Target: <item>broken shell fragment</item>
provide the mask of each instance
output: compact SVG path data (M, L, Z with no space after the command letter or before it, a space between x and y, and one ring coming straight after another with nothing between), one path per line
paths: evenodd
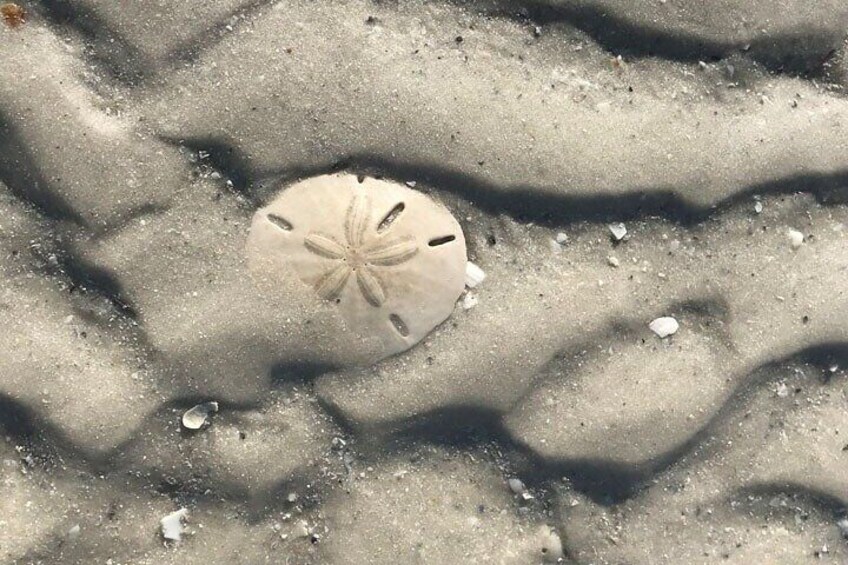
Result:
M199 404L193 407L184 413L182 417L182 425L186 428L192 430L197 430L205 425L212 414L217 413L219 407L217 402L212 401Z
M469 288L474 288L483 282L486 277L486 273L477 265L469 261L466 266L465 279L465 285Z
M787 233L790 245L793 249L799 249L804 242L805 238L802 232L794 229L789 229Z
M464 237L460 225L446 208L427 196L398 183L346 174L312 177L287 188L254 215L247 244L249 266L255 283L273 288L275 279L293 274L319 299L333 305L353 335L363 336L375 343L378 357L382 358L410 348L451 315L464 288L467 257Z
M615 241L620 241L625 238L628 232L626 227L624 223L615 223L608 226L609 230L613 237Z
M556 531L545 525L543 525L538 528L537 534L541 547L540 556L545 563L558 563L562 560L564 553L562 542Z
M513 493L518 495L522 494L526 492L526 488L524 484L520 479L516 478L510 478L507 482L510 489Z
M671 317L661 317L654 320L649 324L649 328L660 338L664 338L674 334L679 330L679 324L675 318Z
M184 529L183 521L188 517L188 511L186 508L182 508L169 514L161 519L160 522L161 532L164 539L171 541L180 541L185 530Z

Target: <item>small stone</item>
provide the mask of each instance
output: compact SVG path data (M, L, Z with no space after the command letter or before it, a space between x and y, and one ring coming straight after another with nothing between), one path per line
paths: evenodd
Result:
M674 334L679 330L679 325L676 319L672 317L661 317L652 321L649 325L649 327L658 337L663 338Z
M754 210L756 214L761 214L763 210L763 206L762 202L758 201L756 201L754 205Z
M305 538L310 536L310 531L308 525L306 521L301 520L295 527L292 533L293 536L300 538Z
M837 521L837 525L843 537L844 538L848 539L848 517L844 517Z
M789 229L787 233L791 247L794 249L800 248L804 241L804 236L801 232L794 229Z
M569 240L569 238L567 234L563 232L560 232L556 234L555 238L555 242L560 245L563 246L567 244Z
M27 13L21 6L15 3L10 2L8 3L3 3L0 7L0 15L7 25L11 28L15 28L25 23L27 18Z
M524 483L520 479L516 478L510 478L508 481L508 485L510 489L514 494L518 495L523 494L526 490Z
M287 501L290 503L293 503L297 501L298 497L299 496L295 493L289 493L287 497Z
M776 393L779 398L785 398L789 396L790 392L789 386L782 382L777 385Z
M417 182L415 181L408 181L405 183L408 187L413 188L415 188L417 184Z
M624 223L615 223L608 226L611 233L615 241L620 241L628 234L626 227Z
M485 272L477 265L469 261L466 265L465 284L468 288L475 288L485 280L486 276Z
M164 539L174 541L180 541L184 532L183 520L187 519L188 511L185 507L178 510L169 514L160 520L161 531Z
M77 524L70 528L67 534L68 538L71 539L76 539L80 536L81 530L79 525Z
M615 268L617 268L620 266L620 262L618 258L614 256L609 256L607 259L609 265Z
M218 412L219 407L217 402L212 401L199 404L185 412L182 417L182 425L186 428L192 430L197 430L201 428L207 423L209 416Z
M462 304L462 309L468 310L474 307L478 304L478 299L476 295L470 292L469 292L463 297Z

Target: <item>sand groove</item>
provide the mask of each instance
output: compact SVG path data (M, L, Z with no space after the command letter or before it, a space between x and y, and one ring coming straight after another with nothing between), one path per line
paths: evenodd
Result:
M706 18L685 1L626 3L599 0L493 1L413 3L234 0L118 4L105 0L42 0L18 30L0 25L0 553L2 562L86 563L343 562L553 562L592 563L802 562L846 559L846 368L848 364L848 100L839 96L846 8L829 0L801 10L797 2L725 2ZM273 281L273 293L250 279L243 248L253 213L294 179L339 170L405 182L445 204L460 219L471 259L487 273L471 308L461 308L416 348L376 364L342 319L295 278ZM369 251L389 265L455 240L435 236L414 250L406 238ZM190 508L189 533L181 544L162 547L158 519L181 507ZM376 218L352 212L346 241L359 243L368 220L382 234L405 212L400 204ZM209 427L191 433L178 425L183 411L209 399L220 403ZM647 328L659 316L675 316L679 332L662 341ZM340 244L317 234L309 250L340 259ZM387 298L378 283L359 285L371 306ZM626 221L628 238L616 242L607 225ZM275 226L291 231L290 219L275 215ZM410 330L401 318L391 320L401 335Z

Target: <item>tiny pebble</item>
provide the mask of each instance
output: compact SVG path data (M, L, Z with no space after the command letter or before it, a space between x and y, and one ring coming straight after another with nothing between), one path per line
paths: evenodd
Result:
M468 310L474 307L478 304L478 299L476 295L470 292L468 292L463 298L462 303L462 307L464 310Z
M292 533L295 537L304 538L309 537L310 533L309 528L307 522L301 520L295 527Z
M160 520L162 536L167 540L176 541L181 541L183 531L184 533L183 521L188 515L188 511L185 507L169 514Z
M567 234L563 232L560 232L556 234L555 240L559 245L563 245L567 244L569 239Z
M520 479L516 478L510 478L508 481L509 489L515 494L521 494L525 492L526 488L524 484Z
M804 236L801 232L794 229L789 229L787 233L791 247L794 249L800 248L804 241Z
M658 337L663 338L674 334L679 330L679 325L675 318L671 317L661 317L652 321L649 325L649 327Z
M844 538L848 539L848 518L844 517L837 522L837 526L841 533Z
M564 556L564 551L561 539L555 530L547 526L540 526L540 540L542 543L542 550L541 550L543 561L550 563L557 563L561 562Z
M475 264L469 261L466 266L466 270L465 283L467 287L474 288L480 284L485 280L486 276L485 272Z
M620 241L626 236L628 232L624 223L615 223L608 226L610 231L612 235L616 241Z
M756 201L754 205L754 210L756 214L761 214L763 210L763 205L760 201Z
M193 430L197 430L204 426L207 422L209 417L213 414L218 412L219 407L217 402L212 401L199 404L193 407L184 413L182 417L182 423L185 428Z
M618 258L614 256L609 256L607 259L609 265L616 268L620 266L620 262Z

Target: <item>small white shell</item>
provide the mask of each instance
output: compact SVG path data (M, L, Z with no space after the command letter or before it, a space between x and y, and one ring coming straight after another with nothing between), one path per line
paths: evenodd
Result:
M626 227L624 223L616 223L614 224L610 224L608 227L611 233L616 241L620 241L628 234Z
M469 261L466 265L465 284L468 288L474 288L483 282L486 277L486 273L477 265Z
M198 430L206 424L210 415L218 412L219 407L217 402L213 401L199 404L185 412L182 417L182 425L186 428L192 430Z
M161 531L164 539L174 541L180 541L183 531L184 533L183 521L188 515L188 511L185 507L178 510L167 515L160 520Z
M787 233L791 247L794 249L800 248L803 243L805 239L803 233L794 229L789 229Z
M658 337L663 338L675 334L679 328L679 324L675 318L671 317L661 317L652 321L649 325L649 327Z

